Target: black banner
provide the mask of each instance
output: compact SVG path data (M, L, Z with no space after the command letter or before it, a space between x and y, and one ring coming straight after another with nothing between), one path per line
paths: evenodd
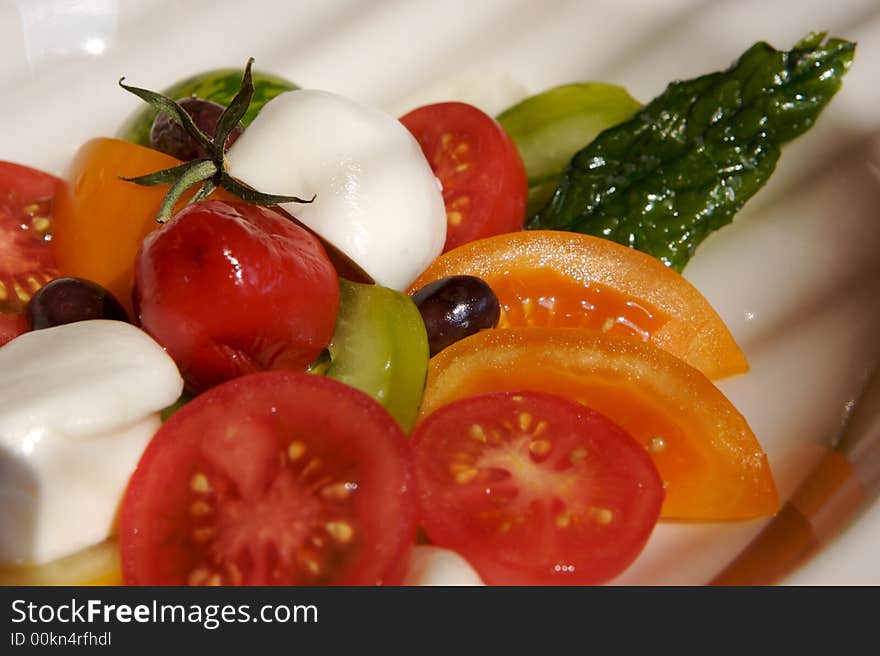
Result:
M846 614L846 643L858 634L852 630L872 626L857 619L859 614L869 613L878 590L783 588L599 588L60 588L1 588L3 632L0 636L0 654L26 653L34 649L70 649L126 653L197 646L200 654L209 649L273 652L280 646L324 646L322 653L364 653L363 648L407 645L416 651L453 650L455 655L472 653L483 640L494 647L515 646L518 654L527 646L564 645L570 639L581 644L584 651L599 644L655 646L708 634L717 647L767 640L767 636L784 636L789 647L808 636L813 647L819 631L837 626L835 614Z

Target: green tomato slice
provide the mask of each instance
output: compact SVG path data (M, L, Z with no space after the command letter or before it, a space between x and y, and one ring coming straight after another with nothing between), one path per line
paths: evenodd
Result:
M218 69L199 74L180 81L164 90L162 94L176 100L192 96L227 106L239 91L243 73L243 69ZM260 71L252 71L254 86L254 96L242 120L242 124L245 128L250 124L265 104L281 93L299 88L294 84L283 78ZM157 110L145 104L142 108L129 117L117 133L117 138L148 147L150 146L150 132Z
M355 387L375 398L395 417L404 430L408 432L414 424L422 398L427 374L429 351L427 333L419 310L408 295L385 287L352 282L340 278L340 305L334 335L328 348L330 364L314 369L330 377Z
M576 153L596 138L600 132L632 117L641 106L622 86L593 82L571 84L553 88L524 100L503 112L497 118L516 144L525 165L529 184L528 216L537 212L554 192L564 169Z

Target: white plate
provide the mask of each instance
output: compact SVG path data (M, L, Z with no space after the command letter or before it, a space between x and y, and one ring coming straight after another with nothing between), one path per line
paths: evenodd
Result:
M306 86L332 90L398 113L424 100L456 97L496 112L527 93L568 81L601 80L622 84L644 102L662 91L668 81L727 67L747 47L760 39L787 48L813 29L859 41L855 62L840 92L811 131L785 149L776 175L728 227L708 239L686 270L687 277L711 300L748 355L752 372L719 384L749 421L768 454L782 498L787 498L836 436L854 400L880 357L880 237L876 205L880 197L880 7L875 0L741 0L735 3L690 0L638 1L522 0L462 1L282 0L3 0L0 4L0 79L5 92L0 114L0 157L60 173L77 146L92 136L111 135L139 102L115 86L121 75L136 85L156 89L204 69L242 65L252 55L258 68L275 72ZM764 521L725 524L660 524L640 559L618 579L618 583L699 584L708 581L758 532ZM880 540L880 508L875 504L837 541L787 581L794 583L880 583L880 562L873 553Z

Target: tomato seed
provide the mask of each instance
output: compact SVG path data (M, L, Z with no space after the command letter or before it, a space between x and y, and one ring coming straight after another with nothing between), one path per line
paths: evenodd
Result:
M345 522L338 521L336 522L329 522L324 525L325 530L339 543L346 544L350 542L354 535L354 530L351 525Z
M543 440L534 440L529 443L529 450L531 454L537 457L546 456L550 452L552 445L550 441L541 439Z
M199 499L190 504L190 515L193 517L202 517L211 514L213 510L212 506L204 500Z
M598 523L602 525L606 525L610 524L613 519L613 512L606 508L595 508L595 507L591 509L592 516L593 515Z
M315 457L310 460L303 469L300 475L300 479L305 479L309 476L316 471L320 469L323 463L320 458Z
M290 443L287 450L288 456L291 461L295 461L302 457L306 453L307 449L306 445L302 442L298 441L295 441Z
M203 568L199 568L192 571L188 578L188 584L191 586L198 586L202 585L207 581L211 574L210 571Z
M204 473L198 472L191 478L190 486L193 491L199 493L208 493L212 489L207 477Z
M16 294L20 300L24 303L26 303L30 300L31 296L28 292L23 289L21 285L17 282L14 282L13 288Z
M311 574L315 576L319 574L321 570L320 565L314 557L307 554L299 556L298 560L299 564Z
M454 464L450 467L450 471L457 484L466 484L472 481L479 473L478 469L462 464Z
M320 493L323 498L330 500L343 500L347 498L352 491L351 483L340 482L322 487Z
M31 222L32 227L37 233L44 234L48 232L51 225L51 222L49 218L45 216L35 216Z
M469 430L469 435L474 439L482 443L486 443L487 441L486 435L484 430L482 426L478 424L472 424Z

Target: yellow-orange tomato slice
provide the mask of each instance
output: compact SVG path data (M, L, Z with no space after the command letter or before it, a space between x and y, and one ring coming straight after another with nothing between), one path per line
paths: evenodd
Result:
M165 186L147 187L124 181L123 177L135 177L182 164L179 160L154 150L116 139L96 138L83 145L73 159L56 196L52 243L55 260L62 275L86 278L100 284L114 294L130 314L132 313L131 292L134 280L134 263L137 252L145 236L160 226L154 219L169 187ZM189 200L193 190L181 202Z
M771 514L778 509L778 498L767 458L745 419L704 374L663 350L634 338L585 329L523 328L483 331L452 345L432 358L420 419L451 401L488 392L528 390L555 394L579 401L612 419L649 450L667 488L661 516L668 518L697 519L741 519Z
M437 279L454 275L472 275L484 279L498 296L502 309L499 328L536 327L556 327L591 328L605 332L632 335L667 350L714 379L748 371L747 360L724 323L703 295L682 276L651 256L600 238L562 231L526 231L500 235L465 244L440 256L409 288L414 291Z
M122 584L119 543L117 538L111 538L103 542L71 555L40 565L0 566L0 585L11 586L53 586L62 585L85 586L109 586Z

